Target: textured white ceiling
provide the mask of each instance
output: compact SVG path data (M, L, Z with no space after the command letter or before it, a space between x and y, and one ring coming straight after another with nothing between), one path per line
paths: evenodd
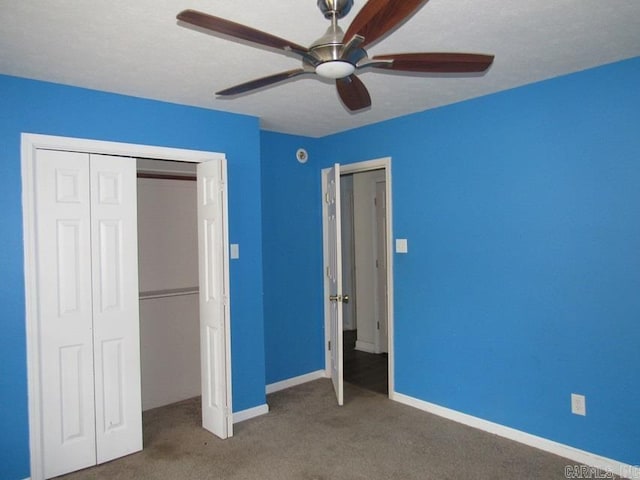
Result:
M188 7L232 20L308 46L329 27L313 0L0 0L0 73L261 117L262 129L312 136L324 135L640 55L640 0L431 0L398 30L368 49L370 54L441 51L495 54L495 63L484 76L459 78L368 72L359 74L371 93L373 107L360 113L351 113L341 104L333 83L306 76L233 99L217 99L213 92L253 79L301 66L299 60L264 48L234 42L177 24L175 15ZM345 30L365 1L355 0L354 9L339 23Z

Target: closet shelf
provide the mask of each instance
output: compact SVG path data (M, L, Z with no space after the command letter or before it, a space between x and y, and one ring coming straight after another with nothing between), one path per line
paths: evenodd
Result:
M199 289L197 286L195 287L180 288L174 289L156 290L152 291L140 292L139 297L140 300L162 298L180 296L191 295L195 295L199 293Z

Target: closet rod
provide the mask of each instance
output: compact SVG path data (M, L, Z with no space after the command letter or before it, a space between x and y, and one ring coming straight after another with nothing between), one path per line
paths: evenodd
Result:
M137 175L138 178L156 179L179 180L192 181L196 181L197 177L194 175L180 175L172 174L158 173L138 172Z
M174 297L176 296L195 295L199 293L199 287L189 287L187 288L171 289L140 292L139 297L140 300Z

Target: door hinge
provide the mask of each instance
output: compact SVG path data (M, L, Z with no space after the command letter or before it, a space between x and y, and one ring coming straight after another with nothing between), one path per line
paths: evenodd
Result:
M331 342L329 339L328 344L328 349L330 352L331 348Z
M375 267L378 268L379 268L379 261L377 258L375 262Z
M377 206L377 198L374 198L374 206Z
M325 194L325 201L328 205L329 203L330 205L329 194L327 191Z
M377 329L380 330L380 324L378 320L377 325Z

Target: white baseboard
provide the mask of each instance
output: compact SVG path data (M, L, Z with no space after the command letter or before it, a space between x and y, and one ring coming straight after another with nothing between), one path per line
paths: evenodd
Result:
M375 350L375 345L374 343L359 341L361 340L357 340L355 345L355 349L359 351L362 351L368 353L376 353Z
M560 456L571 460L577 463L600 469L627 478L636 478L638 468L624 463L537 436L476 417L454 410L411 397L394 391L389 397L393 400L459 423L481 430Z
M256 407L251 408L237 412L233 412L233 424L237 423L269 413L269 408L267 404L263 404Z
M309 373L270 384L266 386L266 393L268 394L315 380L322 378L326 378L325 370L317 370Z

